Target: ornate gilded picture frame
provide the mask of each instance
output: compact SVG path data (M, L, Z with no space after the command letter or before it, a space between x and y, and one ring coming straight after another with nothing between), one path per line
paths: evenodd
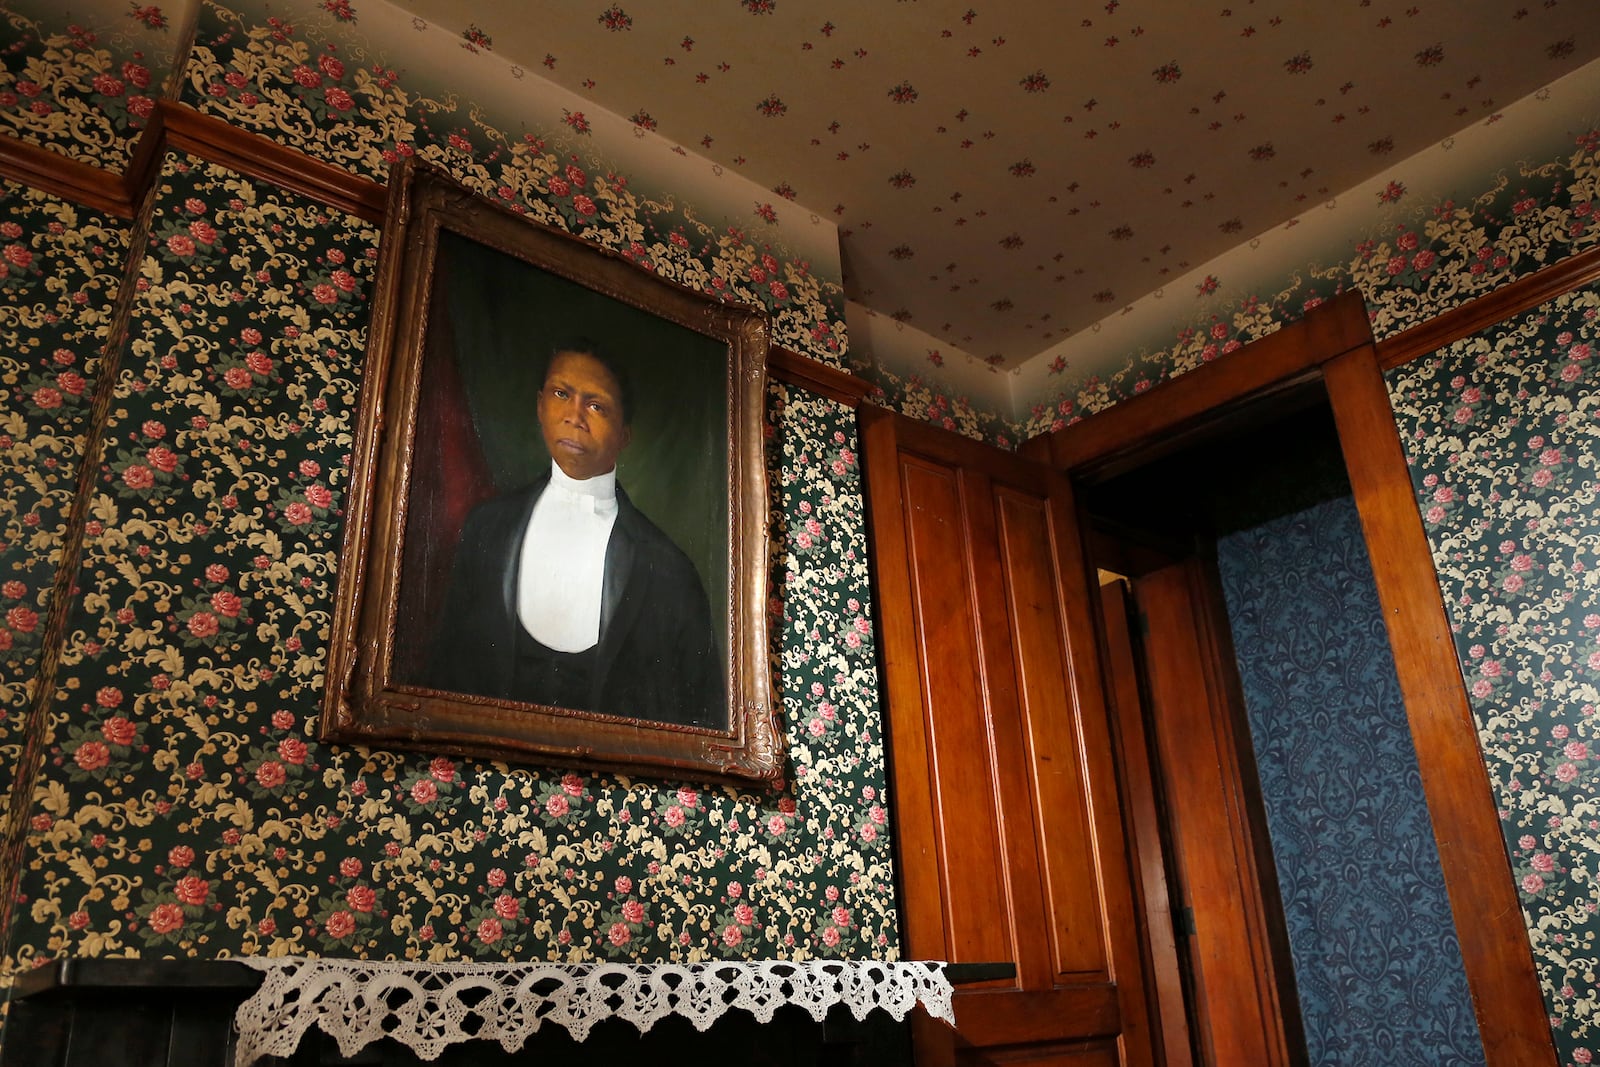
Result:
M407 160L392 173L361 399L320 733L324 740L707 778L776 779L783 767L769 656L766 478L762 428L768 324L760 310L727 304L659 277L647 268L477 196L441 172Z

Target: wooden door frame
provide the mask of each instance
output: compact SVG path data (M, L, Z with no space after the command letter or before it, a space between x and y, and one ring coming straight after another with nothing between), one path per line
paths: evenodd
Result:
M1418 763L1487 1063L1500 1067L1547 1067L1556 1061L1551 1030L1464 681L1363 299L1353 290L1308 313L1303 319L1216 361L1070 426L1024 443L1021 453L1049 463L1068 476L1097 482L1177 450L1240 413L1318 382L1327 392L1374 572Z

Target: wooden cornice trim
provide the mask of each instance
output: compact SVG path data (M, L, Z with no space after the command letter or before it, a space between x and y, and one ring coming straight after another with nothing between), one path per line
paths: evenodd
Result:
M1359 291L1353 290L1340 295L1296 321L1213 362L1168 381L1082 421L1032 439L1022 449L1024 456L1045 461L1061 470L1076 471L1105 464L1130 448L1143 448L1158 437L1174 437L1210 419L1234 403L1264 396L1315 376L1319 364L1373 341L1364 299ZM1036 444L1041 436L1047 444Z
M20 140L10 134L0 134L0 177L41 190L62 199L102 211L122 219L132 219L138 197L130 195L122 177L94 165L73 160L54 151Z
M241 129L219 118L204 115L186 105L165 103L160 106L168 147L196 155L246 176L268 182L309 197L370 222L382 222L386 205L386 186L315 159L297 149L284 146L264 136Z
M1600 246L1569 257L1423 322L1377 344L1378 364L1386 371L1433 352L1575 289L1600 280Z
M768 356L768 372L776 379L836 401L852 408L859 407L875 388L872 384L846 371L829 366L785 348L771 347Z

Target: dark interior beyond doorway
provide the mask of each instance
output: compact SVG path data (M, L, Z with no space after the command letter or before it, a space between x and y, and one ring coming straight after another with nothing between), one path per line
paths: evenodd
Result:
M1292 413L1199 443L1083 490L1083 498L1106 542L1121 545L1137 574L1142 552L1170 558L1193 553L1208 561L1221 589L1253 756L1304 1033L1306 1062L1344 1065L1413 1062L1482 1064L1484 1060L1384 622L1331 414L1316 395Z

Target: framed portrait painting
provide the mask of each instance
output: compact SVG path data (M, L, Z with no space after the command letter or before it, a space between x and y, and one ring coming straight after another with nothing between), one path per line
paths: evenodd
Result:
M762 420L768 328L763 312L697 294L627 260L480 198L435 169L407 161L392 174L360 410L321 729L323 739L547 762L727 778L774 779L783 771L767 636L767 512Z

